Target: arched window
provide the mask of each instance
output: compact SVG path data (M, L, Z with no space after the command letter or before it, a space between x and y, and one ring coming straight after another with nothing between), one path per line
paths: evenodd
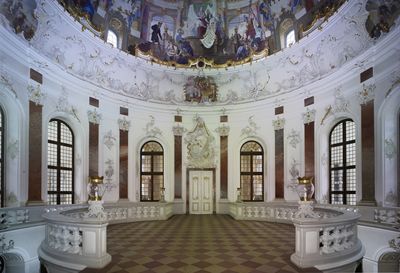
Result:
M263 201L264 197L264 185L263 180L264 175L263 168L264 164L263 161L263 149L260 144L254 141L249 141L242 145L240 152L240 173L241 189L242 201Z
M4 113L1 107L0 108L0 207L4 207L5 205L4 199L5 195L5 179L4 170L5 166L4 161L4 152L5 132L4 128L5 126L4 117Z
M48 124L48 145L47 149L48 161L48 181L47 185L48 201L49 204L72 204L74 201L74 138L73 133L69 126L63 121L56 119L52 119Z
M351 119L347 119L341 121L334 126L330 134L329 141L329 152L330 156L329 165L330 181L329 192L330 204L341 204L356 205L356 139L355 124Z
M286 34L285 41L285 46L286 48L289 47L296 42L295 37L295 33L293 29L291 30Z
M296 37L294 27L294 22L292 18L286 18L280 23L279 28L280 44L281 42L281 49L286 48L295 43L296 41Z
M107 35L107 43L109 43L113 45L113 47L118 48L118 39L117 35L114 31L110 30L108 30Z
M141 164L140 162L141 170L140 177L141 181L140 192L141 193L140 198L141 201L160 201L161 190L164 184L163 181L164 164L163 155L163 149L161 145L157 142L153 141L149 141L142 146L141 151Z

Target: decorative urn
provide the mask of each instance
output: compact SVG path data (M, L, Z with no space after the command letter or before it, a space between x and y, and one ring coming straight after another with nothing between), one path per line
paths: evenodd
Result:
M298 177L298 183L296 189L297 192L300 198L300 201L310 201L314 193L313 177L309 177L303 176L305 177Z
M103 183L103 176L99 177L100 176L90 176L87 188L88 196L89 194L89 201L101 201L105 191L105 186Z

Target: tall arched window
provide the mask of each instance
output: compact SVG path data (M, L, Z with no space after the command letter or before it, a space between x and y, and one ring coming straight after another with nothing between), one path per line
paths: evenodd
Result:
M356 205L356 139L355 124L351 119L347 119L341 121L334 126L330 134L329 141L330 153L329 162L330 182L329 191L330 203L335 204L341 204Z
M4 170L5 166L4 161L4 148L5 136L4 131L5 133L4 126L5 128L4 117L4 113L1 107L0 108L0 207L4 207L5 205L4 199L5 195L5 179Z
M141 180L140 193L141 193L140 198L141 201L160 201L161 190L164 184L163 181L164 161L163 158L163 149L161 145L157 142L153 141L149 141L142 146L141 151L141 171L140 176Z
M118 38L115 32L111 30L108 30L107 35L107 43L109 43L113 45L113 47L118 48Z
M258 143L254 141L249 141L242 145L240 152L240 169L241 191L243 201L263 201L264 197L264 185L263 180L264 174L263 169L263 150L262 146Z
M74 201L74 137L71 128L63 121L56 119L52 119L48 124L48 168L48 182L47 186L48 194L48 200L49 204L72 204Z

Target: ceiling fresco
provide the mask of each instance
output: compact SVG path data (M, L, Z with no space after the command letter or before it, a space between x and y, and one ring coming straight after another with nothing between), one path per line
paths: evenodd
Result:
M292 30L296 41L311 29L315 23L323 21L335 12L345 0L265 0L204 0L72 0L58 0L71 14L80 20L82 24L104 38L108 29L127 37L119 47L135 55L168 65L185 66L205 66L218 67L246 63L269 55L285 47L285 35Z

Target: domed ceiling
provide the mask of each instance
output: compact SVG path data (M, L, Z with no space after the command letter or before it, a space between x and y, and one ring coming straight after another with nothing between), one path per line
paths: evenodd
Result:
M162 64L181 66L188 66L192 65L218 67L245 63L264 57L285 47L302 37L311 29L317 21L327 19L345 0L317 0L272 0L265 1L253 0L126 0L59 0L60 3L87 27L107 40L108 30L115 32L119 38L119 47L131 53Z
M269 1L227 0L223 1L131 0L98 1L82 0L5 0L0 2L0 26L5 39L9 39L6 33L17 34L16 38L25 41L20 45L29 45L29 65L45 73L67 73L76 78L79 85L82 80L103 92L123 101L130 99L177 105L225 105L258 101L303 88L339 70L385 37L391 37L392 29L397 29L399 24L400 2L396 0L351 0L340 6L341 1L297 1L283 0ZM120 51L103 42L109 29L119 34ZM292 28L297 40L304 35L303 40L284 50L280 50ZM238 58L238 52L243 43L249 50L247 57ZM261 26L263 35L260 40L253 28ZM219 44L219 35L225 38L226 43ZM167 50L169 46L175 48L172 55ZM181 56L187 57L187 62L179 62ZM234 44L235 36L239 37L240 44ZM160 32L155 38L156 26ZM239 50L231 50L236 45ZM177 69L180 65L186 69Z

